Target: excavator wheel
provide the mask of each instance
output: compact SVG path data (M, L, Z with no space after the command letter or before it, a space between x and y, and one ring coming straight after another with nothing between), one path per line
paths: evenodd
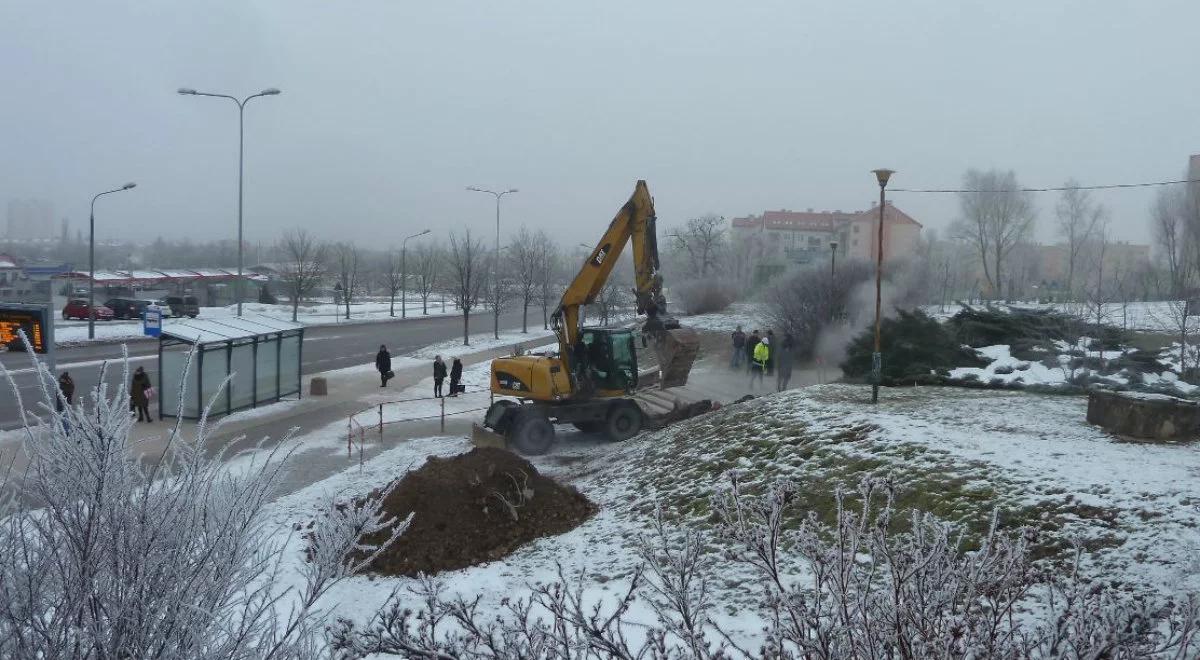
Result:
M643 416L640 408L635 404L629 401L622 401L613 404L610 408L606 419L603 423L603 430L609 441L618 442L626 440L640 432L643 422Z
M509 446L524 455L538 455L545 454L553 444L555 436L554 427L547 417L534 407L526 406L517 409L513 414L512 420L507 432L507 438Z

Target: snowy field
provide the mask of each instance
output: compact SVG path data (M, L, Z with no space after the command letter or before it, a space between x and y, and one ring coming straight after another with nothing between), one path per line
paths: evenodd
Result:
M747 334L757 328L764 331L770 326L769 322L765 321L759 305L755 303L735 303L728 308L719 312L677 317L681 325L692 329L722 332L732 332L740 325Z
M344 317L346 307L329 303L301 305L298 310L297 321L307 326L336 325L342 323L358 323L366 321L390 321L400 318L400 302L396 301L396 317L391 317L389 302L384 301L355 303L351 305L351 317L348 322ZM144 336L141 320L116 320L112 321L96 321L95 326L96 341L110 341L136 339ZM58 345L67 345L87 342L87 322L76 320L66 321L57 318L55 325L55 338ZM290 304L269 305L258 303L243 303L243 313L290 321L292 312ZM198 319L215 319L235 317L237 313L236 304L225 307L201 307ZM459 311L447 301L444 312L440 301L436 304L431 300L427 316L457 315ZM423 316L421 302L408 300L408 318L419 318Z
M961 367L950 370L949 379L957 381L973 381L1011 385L1032 385L1058 387L1084 380L1103 385L1184 395L1194 394L1200 387L1180 380L1179 343L1168 347L1159 355L1158 362L1165 367L1163 371L1139 373L1137 383L1132 383L1130 374L1124 371L1104 374L1075 364L1077 358L1116 360L1121 357L1137 354L1138 349L1126 348L1120 351L1087 350L1090 338L1083 338L1074 346L1062 341L1055 342L1056 353L1047 353L1044 360L1023 360L1013 356L1009 345L984 346L975 351L990 363L983 367ZM1189 364L1196 364L1196 347L1188 346Z
M785 477L800 484L800 507L827 516L835 487L851 487L866 474L891 475L905 493L898 502L977 529L996 508L1005 527L1031 526L1051 560L1061 559L1075 538L1087 549L1084 570L1132 590L1171 593L1200 589L1200 479L1200 447L1124 443L1085 423L1086 400L1074 397L946 388L885 388L878 408L864 407L866 389L834 384L792 391L741 404L615 446L568 432L551 455L533 459L539 470L576 487L600 506L598 514L567 534L536 540L502 560L437 576L451 593L482 595L485 608L529 593L531 584L554 581L558 564L571 578L582 576L588 598L599 602L617 597L637 564L634 540L648 532L653 509L658 503L674 523L705 529L709 522L707 501L726 471L737 468L751 485ZM356 467L272 503L269 514L281 537L288 536L288 561L302 561L303 543L290 530L314 517L329 496L357 497L420 465L429 455L445 456L470 450L463 437L411 439ZM340 585L323 604L338 615L365 622L397 588L403 597L416 580L365 575ZM738 566L723 566L711 589L732 608L751 603L750 574ZM750 639L759 624L731 608L721 624ZM633 619L652 623L652 613L635 606Z
M1097 310L1079 303L1051 303L1045 304L1029 302L1009 303L995 303L995 307L1002 309L1008 307L1039 310L1044 309L1062 312L1095 322L1098 318L1104 324L1134 331L1155 332L1170 334L1179 334L1183 318L1183 303L1179 301L1155 301L1151 302L1109 303L1102 305L1097 316ZM941 320L949 319L963 307L957 304L948 304L943 307L939 305L928 305L922 308L928 314ZM1196 332L1200 327L1200 309L1189 309L1187 325L1189 333ZM985 309L987 305L978 304L970 306L976 309Z

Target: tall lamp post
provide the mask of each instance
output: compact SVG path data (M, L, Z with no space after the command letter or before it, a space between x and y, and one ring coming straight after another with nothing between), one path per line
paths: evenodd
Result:
M133 189L137 184L133 182L129 182L119 188L99 193L94 196L91 203L91 209L89 221L89 283L88 306L88 339L94 339L95 306L94 301L95 266L94 256L95 240L95 225L94 210L96 201L100 196Z
M176 91L182 95L203 96L229 99L237 104L239 111L239 160L238 231L238 268L236 284L237 316L242 316L243 262L243 200L244 140L244 108L246 103L253 98L277 95L281 93L279 89L269 88L240 100L234 96L222 94L201 92L190 88L181 88Z
M492 273L492 277L495 288L494 311L494 337L498 340L499 308L499 289L500 285L498 275L499 253L500 221L500 200L505 195L518 192L516 188L498 192L471 186L466 188L469 191L491 194L495 197L496 205L496 225L495 246Z
M431 229L426 229L422 231L404 238L402 242L401 284L402 300L402 318L406 318L406 283L407 279L406 260L406 245L408 240L422 236L430 233Z
M831 253L831 269L830 292L831 297L830 302L830 322L833 323L836 319L837 312L836 307L836 302L834 296L837 287L836 278L836 254L839 243L835 240L829 242Z
M884 222L885 188L894 170L886 169L877 169L872 171L876 176L880 190L877 250L874 352L872 358L872 403L877 404L882 374L881 339L881 289L884 248Z

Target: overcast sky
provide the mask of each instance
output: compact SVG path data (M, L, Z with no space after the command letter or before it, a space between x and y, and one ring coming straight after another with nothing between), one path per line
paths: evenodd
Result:
M235 236L237 193L237 109L229 100L177 96L179 86L242 95L277 86L283 95L252 100L246 111L246 232L251 241L271 241L288 227L305 226L326 239L347 238L382 247L420 229L493 231L493 199L463 190L467 185L520 188L503 202L505 231L524 223L557 231L563 243L593 242L640 177L649 181L661 222L671 224L708 211L729 217L781 208L862 209L877 195L871 168L894 167L896 187L955 187L967 167L1015 169L1023 184L1106 183L1179 178L1189 153L1200 151L1200 88L1196 81L1200 3L1195 0L1096 0L735 2L542 2L215 0L196 2L0 0L0 206L9 198L45 197L76 227L85 226L91 195L134 179L136 190L104 198L98 207L98 236L208 239ZM1119 238L1143 239L1152 190L1103 192ZM929 227L945 227L957 213L954 198L895 194L895 203ZM1051 239L1054 196L1040 196L1040 238Z

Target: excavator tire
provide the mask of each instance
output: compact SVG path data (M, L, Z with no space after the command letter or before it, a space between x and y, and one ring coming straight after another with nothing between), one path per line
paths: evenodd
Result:
M660 387L665 388L685 385L698 353L700 345L699 335L693 329L681 327L663 331L656 342L656 347L661 375Z
M519 453L525 455L538 455L545 454L552 447L555 437L554 426L546 416L534 407L527 406L518 408L513 414L512 422L509 426L507 434L508 445Z
M643 415L641 409L634 403L627 401L621 401L613 404L610 408L606 419L603 423L603 430L609 441L618 442L626 440L640 432L643 424Z

